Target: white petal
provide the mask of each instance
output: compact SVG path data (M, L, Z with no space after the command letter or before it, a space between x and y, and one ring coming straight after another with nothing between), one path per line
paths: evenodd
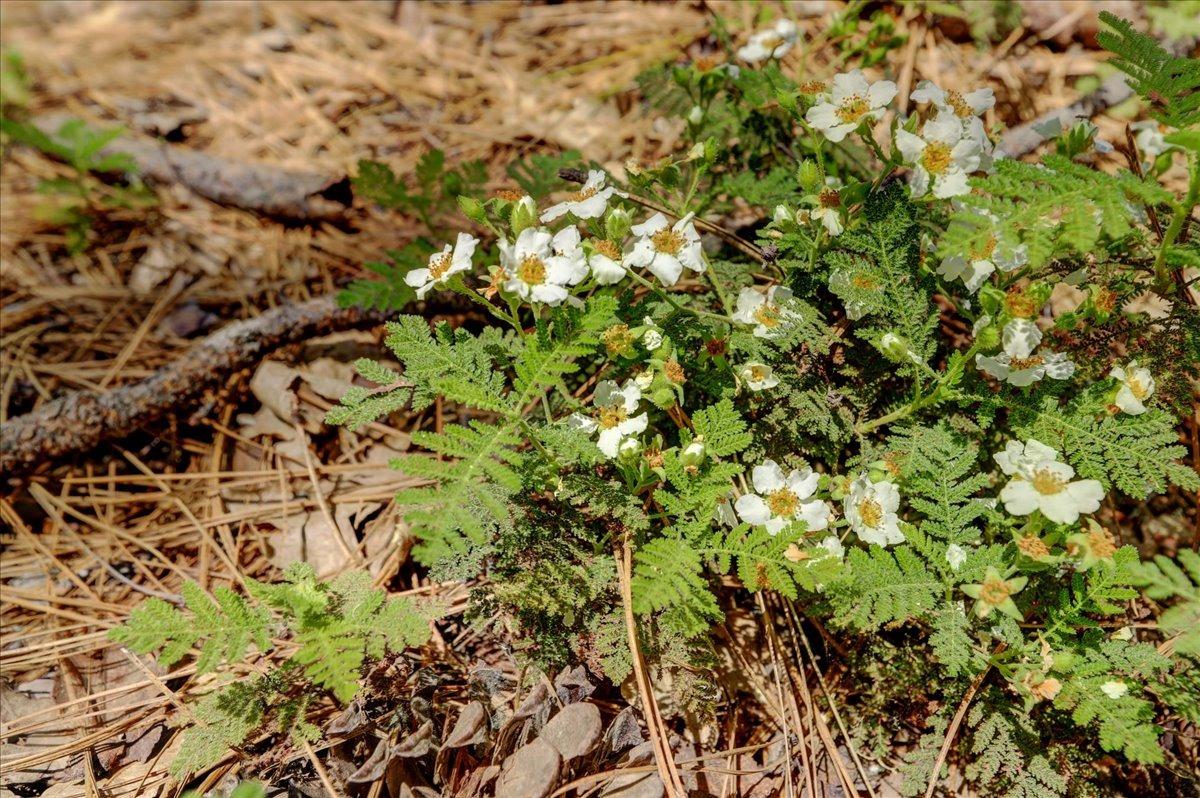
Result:
M599 193L573 204L572 211L576 217L583 219L597 218L603 215L607 207L608 199L611 194L611 190Z
M967 173L960 169L951 169L939 176L935 184L933 192L934 196L943 199L970 194L971 190Z
M588 260L593 276L600 285L608 285L620 282L626 275L626 270L619 263L600 253L595 253Z
M1133 415L1140 415L1146 411L1146 407L1133 393L1127 385L1122 385L1116 395L1114 402L1123 412Z
M426 268L417 268L406 273L404 279L405 283L412 287L418 287L430 282L430 269Z
M752 474L752 482L756 491L764 494L774 492L785 486L784 475L777 463L770 459L766 459L761 465L753 467Z
M539 219L543 224L557 219L571 210L572 202L561 202L547 208L540 216Z
M595 432L598 428L597 422L591 417L578 413L574 413L566 419L567 427L579 429L588 434Z
M915 168L910 177L910 188L912 196L915 198L923 197L928 191L930 180L930 174L922 167L919 166Z
M833 102L840 105L843 100L852 96L866 97L869 90L869 85L862 71L857 68L847 73L839 73L834 76L831 94Z
M1028 515L1038 508L1040 496L1028 481L1021 479L1014 479L1007 483L998 496L1008 512L1013 515L1020 516Z
M757 525L765 525L770 518L770 512L764 500L759 496L752 494L747 494L738 498L735 504L735 508L738 515L744 522Z
M625 259L626 265L632 268L643 268L647 266L654 260L656 253L652 242L647 238L643 238L635 243L632 249Z
M1024 448L1024 456L1038 462L1052 462L1057 461L1059 455L1057 450L1035 439L1031 438L1026 441Z
M988 356L976 354L976 368L1000 380L1006 379L1010 372L1008 365L998 357Z
M815 491L819 482L819 475L810 468L791 471L786 480L788 487L801 500L809 498Z
M798 515L805 523L808 531L819 531L827 528L830 517L830 510L827 504L821 501L814 501L801 504Z
M697 273L703 273L706 269L706 263L703 257L702 244L698 241L686 247L680 254L679 259L684 266Z
M469 266L479 240L466 233L460 232L457 236L453 251L452 263L456 266L464 262Z
M882 80L871 85L867 92L867 99L871 108L876 109L881 108L887 105L893 100L897 93L897 86L894 82L887 80Z
M922 135L926 140L939 142L954 145L962 138L962 122L951 112L943 111L930 121L926 122L922 130Z
M666 216L660 212L657 212L645 221L630 228L633 234L639 236L650 236L659 231L669 226L669 222Z
M916 89L911 93L910 97L914 102L923 103L927 102L937 105L944 105L946 101L946 93L930 80L922 80L917 85Z
M838 107L830 103L819 103L810 108L806 114L805 119L814 127L820 130L827 131L839 124L837 113Z
M655 254L647 268L666 286L674 285L678 281L683 267L678 258L660 252Z
M925 147L925 143L921 138L910 132L902 129L897 129L895 136L895 143L905 160L913 164L920 159Z
M568 293L564 287L560 285L549 283L533 286L530 290L531 301L544 303L551 306L555 306L559 304L568 297Z
M564 228L554 235L551 242L553 251L558 254L566 254L579 248L581 241L581 236L577 227L571 225Z
M975 114L980 114L995 106L995 101L993 89L989 87L979 89L964 95L963 99L971 108Z
M1002 333L1003 350L1013 358L1022 359L1028 358L1040 343L1043 337L1040 328L1033 322L1027 319L1014 319L1006 324Z
M1068 491L1064 490L1058 493L1049 495L1039 495L1039 509L1046 518L1057 523L1070 524L1078 520L1079 510L1075 501Z
M1080 512L1091 513L1098 510L1105 494L1102 484L1096 480L1079 480L1068 485L1066 490L1073 498Z

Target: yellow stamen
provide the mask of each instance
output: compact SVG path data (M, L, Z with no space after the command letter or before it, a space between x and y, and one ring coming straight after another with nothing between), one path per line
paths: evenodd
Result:
M840 192L835 189L824 189L818 196L819 205L823 208L830 209L835 209L840 207Z
M541 258L535 255L527 255L521 261L517 271L517 275L521 281L528 285L532 286L539 285L545 282L546 278L546 268L544 263Z
M973 115L973 111L960 92L952 91L947 94L947 103L958 117L965 119Z
M772 514L779 517L793 517L799 505L799 498L790 488L784 487L766 495L766 502Z
M951 148L948 144L934 141L927 144L921 156L920 162L927 172L935 176L944 173L952 163Z
M442 278L449 269L451 265L452 257L451 253L445 253L436 257L429 265L430 278L433 280L438 280Z
M997 237L992 233L980 247L971 249L969 253L971 260L975 261L982 260L989 260L993 254L997 246L998 242Z
M859 95L853 95L842 100L840 107L836 110L836 115L840 122L844 124L857 124L870 111L870 107L866 99Z
M1067 481L1062 477L1049 469L1040 469L1034 473L1032 480L1032 485L1038 493L1045 495L1053 495L1061 492L1067 488Z
M1025 535L1017 541L1018 549L1023 553L1032 558L1037 559L1049 555L1050 551L1046 544L1039 538L1033 535Z
M598 423L601 428L610 429L617 426L627 419L627 413L622 405L600 407Z
M1005 580L997 578L985 579L982 585L980 599L985 603L993 606L997 606L1003 603L1011 596L1012 592L1008 584Z
M615 261L619 261L621 257L621 252L616 243L606 239L594 242L594 247L597 252Z
M780 325L781 319L781 313L779 307L773 303L765 302L754 311L752 318L764 327L769 328L774 328Z
M654 247L658 252L670 255L675 255L679 253L685 244L685 240L682 234L670 228L664 228L651 235L651 241Z
M860 518L865 525L874 528L879 526L883 519L884 515L881 505L873 499L869 498L861 499L858 505L858 511Z

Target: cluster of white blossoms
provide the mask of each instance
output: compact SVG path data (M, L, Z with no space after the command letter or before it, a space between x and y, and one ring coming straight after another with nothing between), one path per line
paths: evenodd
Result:
M568 419L568 423L590 435L598 432L597 446L609 458L617 457L622 445L635 438L647 429L648 417L645 412L635 415L642 397L641 388L633 381L629 381L621 388L615 381L605 380L597 385L593 399L595 415L591 416L575 413Z
M1004 473L1012 478L1001 491L999 497L1010 514L1023 517L1039 510L1048 520L1064 524L1074 524L1082 513L1091 513L1098 510L1104 493L1101 483L1095 479L1073 480L1076 471L1068 464L1061 462L1057 451L1032 438L1023 443L1011 440L1004 451L995 454L994 459Z
M1028 386L1046 377L1062 380L1071 377L1075 370L1075 364L1064 354L1038 348L1043 336L1041 329L1032 320L1017 318L1006 323L1001 336L1002 350L994 355L976 354L976 367L996 378L1017 386Z

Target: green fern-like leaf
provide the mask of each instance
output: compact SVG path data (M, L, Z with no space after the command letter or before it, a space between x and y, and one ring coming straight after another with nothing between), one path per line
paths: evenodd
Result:
M913 508L926 516L920 527L923 533L954 544L977 540L981 532L974 522L987 511L983 501L971 497L989 484L989 477L977 469L978 447L944 423L931 427L912 427L893 431L890 447L902 461L901 472L905 481L907 497Z
M872 630L891 623L898 623L926 614L934 605L935 597L944 590L941 581L929 571L920 557L907 544L888 550L872 545L869 550L850 549L844 574L829 586L829 596L834 606L839 623L865 631Z
M1174 56L1152 37L1136 30L1130 22L1107 11L1100 11L1100 20L1111 29L1101 31L1097 37L1099 44L1114 54L1114 58L1109 62L1128 76L1131 87L1146 101L1152 116L1173 127L1186 128L1200 123L1200 61L1191 58Z
M1133 584L1143 587L1147 596L1158 601L1177 599L1181 601L1162 612L1158 621L1159 627L1166 635L1179 635L1174 641L1174 650L1181 654L1200 655L1200 553L1187 549L1181 549L1177 555L1178 563L1163 555L1156 555L1152 561L1139 563L1134 567Z
M636 552L631 585L633 608L636 613L643 615L660 611L670 614L672 625L686 635L696 635L707 631L710 625L723 616L703 575L702 555L681 539L659 538L648 543Z
M753 436L748 432L744 421L734 408L731 400L725 399L717 404L698 411L693 415L693 424L697 436L703 439L706 451L715 457L727 457L743 450L753 441Z
M184 732L180 750L170 764L170 772L177 778L182 778L210 767L220 761L230 749L239 745L262 723L266 710L259 679L249 683L235 682L203 698L191 710L198 722Z
M181 588L187 612L179 610L159 598L149 599L132 612L127 623L110 631L109 638L141 654L158 651L159 662L167 668L180 660L197 645L201 647L196 660L197 672L204 673L211 672L224 663L240 662L252 642L262 653L271 649L268 631L269 617L262 609L251 607L244 598L224 586L214 589L215 602L196 583L188 582Z

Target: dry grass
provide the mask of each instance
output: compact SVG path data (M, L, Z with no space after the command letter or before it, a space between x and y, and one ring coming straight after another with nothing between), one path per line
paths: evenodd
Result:
M184 667L167 675L107 644L104 634L146 596L174 596L185 578L206 587L274 576L287 558L306 557L328 572L361 563L393 591L441 592L460 611L465 589L428 583L406 562L409 545L389 498L405 479L383 466L389 454L407 447L407 436L375 424L358 434L328 431L319 421L330 395L322 379L345 380L344 362L378 339L347 334L292 354L295 374L239 375L201 407L75 463L48 467L0 501L4 526L0 658L4 784L50 781L54 795L171 795L163 767L171 752L154 746L186 712L180 704L207 687ZM4 46L19 48L35 81L31 113L61 111L150 133L181 125L182 145L230 158L341 175L363 157L384 160L403 173L428 146L442 148L452 162L481 158L490 166L493 189L505 186L503 166L526 152L577 149L609 167L660 157L676 145L678 128L641 111L632 79L641 69L693 53L709 24L702 4L575 3L553 6L500 2L467 5L376 2L11 2L2 9ZM29 410L65 388L105 389L141 378L185 352L194 337L217 323L333 289L361 271L361 264L421 232L415 221L356 206L338 224L286 225L164 185L156 209L109 216L86 253L69 256L62 233L37 221L35 183L65 168L28 151L12 149L0 175L0 271L3 306L0 419ZM770 602L753 622L727 624L731 656L760 703L731 711L728 723L679 765L722 795L740 794L750 772L787 754L802 761L801 782L777 786L798 793L817 784L870 783L835 714L813 696L830 691L791 607ZM1074 99L1073 80L1094 71L1098 54L1077 44L1053 49L1024 27L990 51L950 41L911 9L898 12L911 37L890 66L905 89L923 78L960 86L992 85L1000 99L988 123L1011 126ZM797 4L807 44L789 56L788 67L822 77L836 67L818 2ZM467 631L432 646L464 682L466 651L515 677L518 666L494 643ZM748 4L713 3L740 31L751 24L756 10ZM441 407L405 421L403 429L441 425ZM277 759L320 763L328 751L288 750ZM237 764L233 757L205 783L210 786ZM580 795L603 780L585 776ZM283 396L285 407L262 407Z

